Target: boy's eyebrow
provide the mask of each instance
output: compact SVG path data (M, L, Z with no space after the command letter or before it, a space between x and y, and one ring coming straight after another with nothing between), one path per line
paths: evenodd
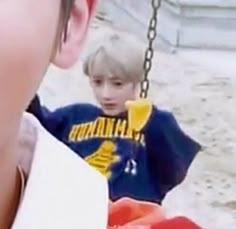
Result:
M116 81L114 80L121 81L128 81L127 77L123 76L125 75L119 76L118 76L114 74L104 74L106 75L100 74L95 74L97 75L93 75L92 78L95 79L103 79L104 77L111 80Z
M90 78L96 79L100 79L104 77L101 75L94 75Z
M115 81L116 80L120 81L128 83L126 82L133 82L132 78L127 77L127 76L123 74L119 76L114 75L110 77L110 79Z
M113 80L124 80L124 78L123 77L119 77L117 76L111 75L109 78Z
M108 79L115 80L124 80L124 77L120 77L115 75L110 74L106 76L105 77L107 77ZM99 75L95 75L91 78L98 79L105 78L103 77L105 76L101 75L97 74Z

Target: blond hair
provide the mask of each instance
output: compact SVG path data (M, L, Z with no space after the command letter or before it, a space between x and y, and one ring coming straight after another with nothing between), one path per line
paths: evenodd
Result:
M143 66L144 54L143 48L141 44L135 39L131 35L124 33L113 33L101 41L101 42L91 54L85 59L84 63L83 68L85 75L90 76L94 71L93 67L98 60L103 65L99 68L107 68L112 69L111 75L118 77L130 82L138 83L142 81L144 76Z

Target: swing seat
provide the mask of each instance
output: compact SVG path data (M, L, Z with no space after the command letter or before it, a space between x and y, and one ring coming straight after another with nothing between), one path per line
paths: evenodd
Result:
M108 229L114 228L125 229L202 229L199 226L187 218L183 217L176 217L171 219L167 219L166 215L162 207L156 204L148 202L143 201L139 201L129 198L122 198L114 203L110 202L109 211Z

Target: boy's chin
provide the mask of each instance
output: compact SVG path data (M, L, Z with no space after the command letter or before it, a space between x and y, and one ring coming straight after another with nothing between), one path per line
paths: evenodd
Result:
M103 113L104 111L105 115L112 116L116 116L124 112L123 110L113 109L108 109L110 110L106 109L103 109Z

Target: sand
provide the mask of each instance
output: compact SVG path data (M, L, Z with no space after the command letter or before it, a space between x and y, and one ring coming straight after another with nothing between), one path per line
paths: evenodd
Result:
M150 75L151 83L151 88L149 97L158 107L167 109L173 112L184 130L203 145L203 150L197 157L190 169L185 182L178 187L169 194L164 202L164 206L169 216L178 215L183 215L188 216L207 229L232 229L236 228L236 123L236 111L235 107L236 101L236 78L231 75L229 68L225 74L224 71L214 71L214 68L210 68L204 67L195 61L191 54L187 56L181 56L181 53L172 54L161 51L156 51L152 71ZM50 68L46 78L40 90L40 94L43 101L51 109L75 102L88 102L95 103L93 96L89 87L87 78L82 74L81 62L85 56L89 53L96 44L95 40L114 30L107 23L95 21L90 29L88 40L80 60L72 69L65 71L61 71L54 67ZM204 57L204 51L198 58Z

